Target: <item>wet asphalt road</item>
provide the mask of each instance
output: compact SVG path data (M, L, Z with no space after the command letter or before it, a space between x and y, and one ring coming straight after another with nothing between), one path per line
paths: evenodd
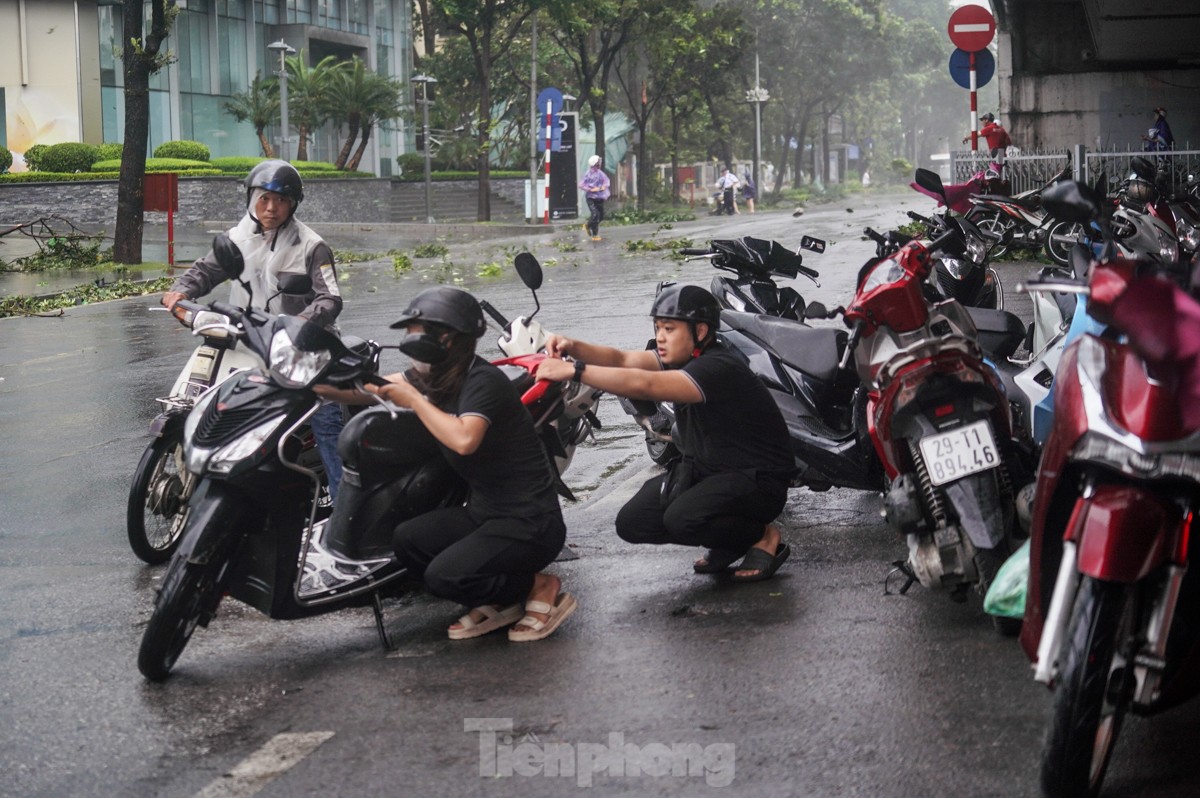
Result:
M380 649L369 610L352 610L304 621L278 623L229 601L209 629L198 631L166 684L148 685L135 670L136 651L162 568L144 567L130 552L124 536L125 494L157 406L195 341L146 298L72 309L63 318L0 319L0 796L386 795L699 795L722 790L757 796L1034 796L1040 736L1050 702L1014 641L997 636L976 602L961 606L917 587L904 596L884 595L883 578L905 547L882 523L877 496L849 491L793 491L781 522L794 554L774 580L745 586L691 573L691 549L628 547L611 532L616 509L652 471L638 432L611 398L602 401L597 440L580 448L566 480L581 500L565 507L570 551L554 568L581 607L555 636L534 644L509 644L501 634L454 644L444 636L458 609L418 593L386 607L395 652ZM709 284L712 268L624 250L625 240L753 234L795 245L803 233L828 239L830 249L805 261L822 272L821 286L795 281L805 298L840 305L873 245L859 239L862 226L894 227L908 208L928 213L931 203L920 198L871 196L813 209L799 219L780 212L657 226L605 227L597 244L576 228L452 246L449 255L397 276L385 259L343 267L344 331L395 343L390 324L407 298L432 280L457 280L510 315L531 310L531 300L509 267L514 253L529 248L547 267L540 318L548 328L621 346L641 347L651 332L646 312L659 279ZM1190 706L1151 720L1127 720L1104 795L1151 796L1196 794L1200 781L1185 757L1198 715ZM413 243L390 234L325 231L334 247L379 252ZM1001 272L1009 288L1030 266L1013 264ZM479 278L480 263L503 263L502 277ZM1027 316L1028 299L1010 294L1010 309ZM291 744L292 755L254 753Z

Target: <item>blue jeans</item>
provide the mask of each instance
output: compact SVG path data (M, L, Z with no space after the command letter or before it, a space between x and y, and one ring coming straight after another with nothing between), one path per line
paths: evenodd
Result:
M335 500L342 475L342 462L337 450L337 442L344 424L342 405L335 403L326 403L321 406L311 418L310 422L316 442L327 475L330 498Z

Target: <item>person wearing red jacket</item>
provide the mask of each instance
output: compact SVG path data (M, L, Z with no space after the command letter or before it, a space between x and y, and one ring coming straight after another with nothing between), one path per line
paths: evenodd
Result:
M1011 144L1011 140L1007 132L991 112L983 115L980 120L985 123L978 134L986 139L991 158L995 163L1003 164L1005 151ZM971 136L963 138L963 143L967 142Z

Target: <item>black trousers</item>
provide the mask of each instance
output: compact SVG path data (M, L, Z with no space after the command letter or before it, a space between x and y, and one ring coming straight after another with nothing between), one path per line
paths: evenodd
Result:
M586 200L590 213L587 223L588 232L593 236L598 235L599 226L604 218L604 200L597 199L588 197Z
M731 215L734 213L734 190L731 188L727 188L723 190L722 204L723 210L726 214Z
M650 479L619 511L616 522L618 536L631 543L672 544L699 546L742 554L763 537L765 525L778 517L786 502L787 485L774 480L757 480L745 472L726 472L704 478L682 493L664 509L660 501L660 493L667 474Z
M472 607L488 604L508 605L524 601L532 588L535 575L555 560L565 542L565 525L560 513L550 513L530 518L473 519L469 506L439 509L402 523L395 528L393 541L397 556L414 574L422 576L431 594Z

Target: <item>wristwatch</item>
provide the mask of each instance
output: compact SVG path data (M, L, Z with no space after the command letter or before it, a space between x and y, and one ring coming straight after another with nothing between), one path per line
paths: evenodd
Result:
M583 373L586 365L582 360L576 360L574 366L574 375L573 380L576 382L581 382Z

